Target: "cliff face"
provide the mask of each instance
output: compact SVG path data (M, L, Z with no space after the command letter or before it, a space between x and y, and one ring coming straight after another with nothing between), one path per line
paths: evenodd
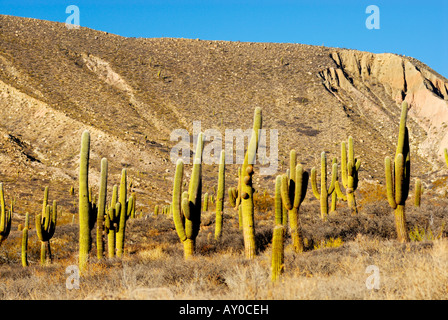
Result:
M448 130L446 130L448 123L448 81L428 68L420 68L413 59L391 54L375 54L356 51L343 50L331 52L331 57L337 66L326 69L320 73L326 88L339 100L343 103L350 101L357 104L359 111L367 117L373 126L383 128L385 123L395 111L391 109L405 100L410 104L409 116L412 121L414 151L429 161L436 168L443 164L443 149L448 146ZM386 137L391 133L387 132L383 135Z
M144 39L126 38L85 28L70 30L60 23L5 16L0 16L0 132L4 137L0 142L0 178L21 197L39 197L43 184L50 184L66 193L71 185L76 185L80 137L83 130L90 129L92 139L91 166L92 185L97 183L100 159L106 156L110 161L111 184L118 182L121 168L127 167L142 203L169 201L174 164L170 162L170 149L178 141L170 141L170 133L176 129L187 129L192 135L193 121L201 121L201 130L216 129L224 136L226 129L247 129L251 126L254 107L261 107L263 111L263 128L277 129L279 134L279 174L287 169L290 149L297 149L300 161L307 170L319 165L320 153L326 151L329 159L340 156L340 142L350 135L354 136L356 154L362 161L361 180L384 181L384 156L394 155L401 101L405 98L410 104L409 121L413 176L422 176L446 166L441 158L444 147L448 147L447 80L416 60L392 54L379 54L297 44L251 43L178 39ZM204 188L211 191L216 181L216 167L204 165ZM257 175L256 188L272 190L276 176ZM237 174L237 165L228 165L226 180L232 185Z

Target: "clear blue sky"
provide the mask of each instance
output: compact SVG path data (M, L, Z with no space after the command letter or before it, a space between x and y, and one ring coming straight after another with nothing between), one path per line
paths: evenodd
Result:
M343 1L335 0L253 1L239 0L177 1L171 0L149 1L89 1L85 0L47 1L1 0L0 13L4 14L64 22L69 15L64 11L69 4L79 6L81 26L129 37L175 37L211 40L250 41L257 42L281 42L298 43L356 49L378 53L387 52L402 54L417 58L444 76L448 78L448 0L357 0ZM376 5L380 10L380 30L368 30L365 25L367 17L366 8L370 5Z

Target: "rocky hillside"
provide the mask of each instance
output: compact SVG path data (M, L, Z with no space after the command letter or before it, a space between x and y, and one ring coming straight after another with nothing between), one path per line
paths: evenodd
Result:
M77 185L77 170L81 132L87 128L91 133L91 178L93 184L97 183L100 159L105 156L109 159L113 183L117 182L120 169L126 166L142 206L170 200L174 165L170 161L170 149L176 142L170 141L170 133L175 129L193 130L193 121L201 121L202 130L217 129L224 135L225 129L247 129L251 126L254 107L261 107L263 111L263 128L279 131L279 168L283 173L288 163L289 149L295 148L303 165L308 169L319 164L320 152L327 151L329 158L340 157L340 142L350 135L355 136L355 152L363 161L360 179L383 182L383 164L385 155L394 155L401 101L405 98L410 104L409 121L413 175L422 177L429 183L433 175L444 173L443 148L448 146L448 80L415 59L391 54L380 54L297 44L250 43L162 38L158 39L126 38L85 28L70 30L60 23L0 15L0 130L3 137L0 142L0 180L4 181L9 196L14 195L23 208L35 209L45 185L49 185L69 209L71 204L68 189ZM211 190L216 182L217 169L210 164L204 167L205 190ZM275 176L257 176L257 187L272 189ZM227 181L231 186L235 180L237 165L228 165Z

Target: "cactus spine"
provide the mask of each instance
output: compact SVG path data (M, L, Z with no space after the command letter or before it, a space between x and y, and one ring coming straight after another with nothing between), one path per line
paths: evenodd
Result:
M358 212L354 192L356 191L358 184L358 174L361 163L360 160L356 159L354 155L354 149L353 138L350 136L348 139L348 158L347 155L347 146L344 140L341 144L341 172L342 182L344 187L346 191L346 196L348 205L352 212L352 215L356 215Z
M284 268L284 239L285 229L283 225L276 225L273 231L272 249L271 268L271 279L273 282L277 282L283 272Z
M254 166L256 159L256 154L258 149L259 137L259 133L262 127L262 115L261 108L257 107L254 112L253 130L245 156L243 165L241 169L241 202L242 208L243 230L245 250L245 255L247 259L251 259L255 258L256 250L254 220L254 203L253 192L254 194L253 183Z
M90 135L88 131L84 131L82 135L81 144L79 179L79 268L82 272L86 268L91 243L90 224L91 226L90 217L91 213L90 212L89 190L88 179L89 161L90 149Z
M50 243L50 240L53 236L56 228L57 216L57 206L56 201L53 201L53 206L47 205L44 215L38 214L35 219L36 229L36 233L38 238L41 242L41 264L44 265L49 261L51 262L52 258Z
M26 213L25 220L25 225L22 231L22 235L21 252L21 259L22 265L23 267L27 267L29 265L28 262L27 256L28 246L28 239L29 219L29 213Z
M8 236L10 232L11 227L12 215L12 207L11 210L6 210L5 201L4 196L3 183L0 183L0 201L1 213L0 220L0 244L7 239Z
M104 241L103 237L104 233L104 217L106 213L106 205L107 185L108 163L107 158L102 158L101 163L100 183L99 190L98 208L97 217L97 255L98 259L102 259L104 250Z
M224 200L225 178L225 150L221 151L219 168L218 179L218 185L216 203L216 210L215 231L215 240L220 241L222 234L223 218Z
M294 251L299 253L304 251L304 247L302 233L299 216L299 209L301 204L305 198L308 184L308 174L303 168L301 164L296 164L296 154L295 150L291 150L290 155L290 178L286 174L281 177L281 195L283 204L288 211L290 230L293 243Z
M173 219L177 233L184 246L184 255L185 259L189 259L194 254L195 248L195 241L199 231L201 218L201 206L202 184L202 163L203 141L203 135L201 132L198 136L196 150L191 177L188 192L182 192L184 164L180 158L177 162L173 190L173 198L171 207L173 215Z
M410 180L410 159L409 136L408 130L406 126L408 103L405 100L402 104L402 108L400 122L398 142L394 162L393 164L389 156L385 158L386 184L388 201L395 214L395 221L398 241L402 242L408 242L408 237L406 224L405 207L405 202L408 196Z
M317 187L316 174L316 169L313 167L311 171L311 183L314 196L320 201L321 215L322 220L326 221L328 213L328 196L332 194L335 188L337 177L337 163L332 165L332 176L331 183L329 187L327 187L327 174L326 153L322 151L321 156L321 190L320 194Z

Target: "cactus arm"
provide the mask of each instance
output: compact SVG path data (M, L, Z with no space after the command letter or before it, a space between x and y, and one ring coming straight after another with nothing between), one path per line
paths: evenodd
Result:
M182 242L186 240L186 236L185 231L184 224L182 220L182 209L181 205L183 204L182 199L182 192L181 194L182 188L183 175L184 163L180 158L177 162L176 167L174 182L172 203L173 213L173 219L175 226L176 231L179 237ZM187 201L187 208L188 206L188 199Z
M397 207L397 203L396 203L394 194L395 192L393 176L393 172L392 165L390 157L386 157L385 160L385 166L386 182L387 198L389 203L393 210Z
M275 195L274 199L275 213L275 224L277 225L282 224L282 212L283 208L282 195L282 177L283 176L279 175L276 177L275 188Z
M311 183L313 194L316 198L318 200L320 200L320 193L319 193L317 185L316 170L315 168L312 168L311 173Z
M281 176L280 191L282 201L283 205L287 210L291 210L293 206L289 194L289 188L288 181L289 179L287 175L285 174Z
M306 192L306 187L304 189L303 185L305 184L305 186L308 182L303 180L307 180L307 175L304 174L303 168L301 164L297 164L295 170L296 175L295 180L295 187L294 202L293 206L298 209L300 205L303 200L304 200Z
M396 155L401 154L406 155L404 154L407 154L405 147L406 149L406 133L407 129L406 127L407 115L408 105L406 101L403 101L402 106L400 122L399 131L398 143L397 144Z
M332 177L330 186L328 190L328 194L332 194L335 188L335 185L337 181L338 177L338 164L336 163L334 163L332 167Z
M339 182L337 181L335 184L335 191L337 195L337 197L343 200L343 201L347 201L347 196L343 194L342 190L341 190Z
M341 173L342 183L345 189L346 188L347 188L347 164L347 157L346 144L344 140L342 143L341 141Z

